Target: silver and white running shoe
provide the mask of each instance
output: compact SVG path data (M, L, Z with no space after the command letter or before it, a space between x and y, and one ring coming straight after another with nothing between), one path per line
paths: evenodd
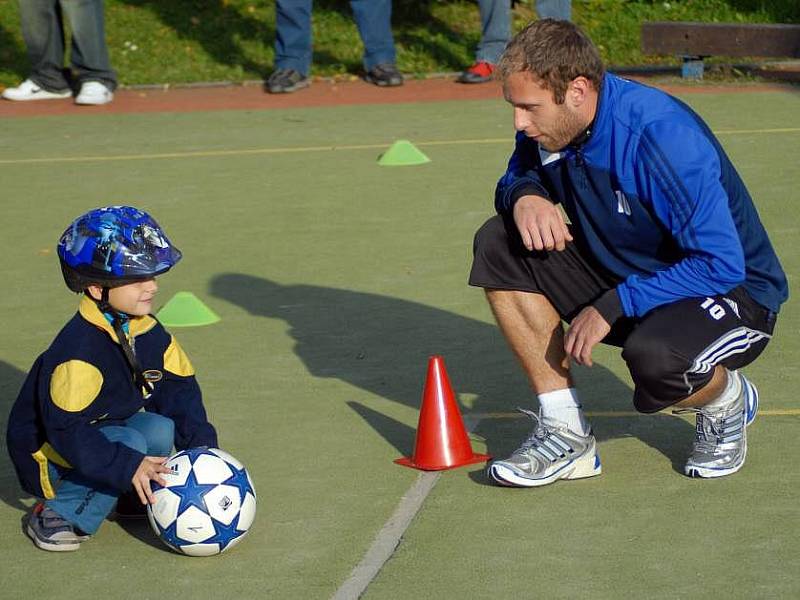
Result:
M534 419L534 430L525 441L509 458L492 462L487 469L488 475L500 485L515 487L534 487L546 485L560 479L574 479L590 477L601 474L601 464L596 449L596 441L591 432L585 436L579 435L570 430L563 424L545 419L539 414L520 408L519 410Z
M696 430L692 453L683 470L688 477L712 478L733 474L741 469L745 461L747 449L746 428L755 418L758 407L758 392L754 385L739 373L734 371L733 375L739 377L741 382L741 392L729 406L717 411L711 411L700 408L682 409L674 412L696 412Z

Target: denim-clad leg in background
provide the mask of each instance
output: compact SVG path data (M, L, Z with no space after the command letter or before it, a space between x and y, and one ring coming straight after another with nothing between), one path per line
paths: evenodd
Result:
M61 4L72 28L71 49L71 64L76 73L78 82L82 83L86 81L98 81L104 84L108 89L113 91L117 85L116 73L112 70L105 38L104 23L104 7L103 0L63 0Z
M358 29L365 48L363 59L363 64L366 71L370 71L375 66L385 64L396 64L396 54L391 26L392 0L351 0L351 6Z
M476 60L493 64L497 63L511 35L511 29L510 0L479 0L479 9L481 21L481 38L476 53Z
M78 81L99 81L112 90L116 87L116 76L112 69L105 40L103 0L19 0L22 31L27 49L31 70L30 79L43 88L50 91L60 91L69 88L63 70L65 39L63 16L68 18L72 30L71 53L72 66L76 70Z
M55 466L50 463L50 478L54 480L60 478L56 484L56 497L45 502L46 506L86 533L93 534L98 530L103 521L113 508L119 494L116 490L105 488L71 470ZM130 417L123 426L109 426L99 429L110 441L121 443L146 455L155 456L169 456L174 442L174 424L171 419L153 413L139 412Z
M25 42L30 65L30 79L39 86L50 91L62 91L69 87L63 73L64 47L64 32L60 5L58 0L19 0L19 6L22 32Z
M307 77L310 70L312 54L312 39L311 22L312 0L277 0L276 7L275 69L292 69Z
M560 20L571 20L571 0L536 0L536 11L539 19L550 18Z

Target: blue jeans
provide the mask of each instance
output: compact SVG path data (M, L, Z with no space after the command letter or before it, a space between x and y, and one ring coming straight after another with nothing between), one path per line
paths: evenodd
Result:
M496 64L511 36L511 0L478 0L481 23L481 38L476 51L476 61L481 61ZM537 14L540 19L549 18L561 20L571 20L571 0L536 0L536 6Z
M72 524L87 533L92 534L98 530L103 521L113 508L119 495L119 491L110 489L90 480L68 468L60 467L50 462L50 479L56 482L56 497L46 501L46 505ZM118 442L149 456L168 456L172 450L174 438L174 424L171 419L154 413L138 412L129 418L123 426L109 426L99 429L109 441Z
M476 61L481 61L493 64L497 63L511 35L511 23L510 10L511 0L479 0L479 9L481 21L481 38L476 51Z
M22 33L26 44L31 70L30 79L43 88L53 91L66 90L69 86L63 70L65 43L63 12L67 17L72 28L71 51L71 62L79 83L87 81L99 81L111 89L116 89L116 75L111 68L107 47L105 42L103 0L19 0Z
M312 39L311 22L312 0L276 0L276 16L275 69L293 69L305 75L309 74L312 57ZM391 27L391 0L349 0L364 47L363 63L365 70L369 71L376 65L397 62Z
M536 8L537 14L540 19L549 18L560 20L571 20L571 0L536 0Z

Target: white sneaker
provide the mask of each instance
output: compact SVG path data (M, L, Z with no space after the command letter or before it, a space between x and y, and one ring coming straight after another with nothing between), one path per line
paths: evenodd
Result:
M44 100L69 98L72 94L69 89L55 92L49 91L41 87L31 80L27 79L18 86L14 88L8 88L3 91L2 97L9 100L16 101Z
M87 81L81 85L80 91L75 100L75 104L82 105L101 105L109 103L113 100L113 92L101 83L96 81Z

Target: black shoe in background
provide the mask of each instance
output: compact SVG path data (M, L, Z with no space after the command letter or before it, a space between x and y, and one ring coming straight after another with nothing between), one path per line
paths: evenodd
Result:
M386 63L376 65L366 73L365 78L366 81L381 87L391 87L403 85L403 77L394 64Z
M277 69L271 74L266 83L266 88L269 93L291 93L309 86L310 84L310 79L294 69Z

